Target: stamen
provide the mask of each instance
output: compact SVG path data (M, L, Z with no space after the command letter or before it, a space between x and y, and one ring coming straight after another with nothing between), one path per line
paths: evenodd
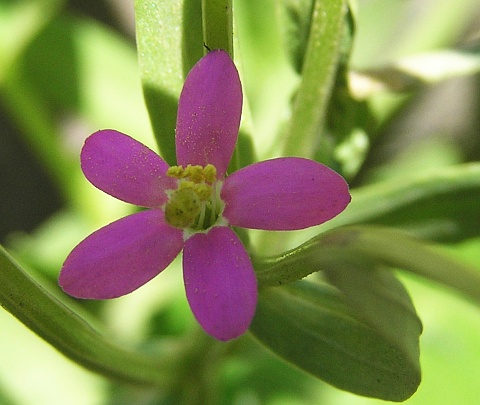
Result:
M210 183L213 183L216 179L217 172L215 166L211 164L207 164L204 169L203 172L204 172L205 180Z
M188 178L195 183L200 183L205 180L203 179L205 178L204 174L204 170L202 166L198 165L188 165L185 169L184 176Z
M169 167L166 174L167 174L167 176L180 179L184 177L184 170L182 166L172 166L170 167Z
M216 204L217 206L216 190L217 188L215 184L214 189L214 196L212 199L210 215L210 222L212 223L215 221L217 212L216 211L217 209Z
M203 202L200 212L196 226L201 229L204 227L204 223L206 210L206 204L204 203Z
M217 173L214 165L209 164L204 167L197 165L189 165L184 168L181 166L172 166L167 171L168 176L178 179L178 185L176 190L167 190L168 200L164 207L166 222L173 226L181 229L189 228L192 230L204 230L215 224L222 206L220 199L221 182L218 182L216 178Z

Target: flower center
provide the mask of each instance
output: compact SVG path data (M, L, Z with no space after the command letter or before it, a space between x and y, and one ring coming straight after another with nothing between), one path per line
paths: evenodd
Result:
M179 179L177 189L167 191L169 199L164 208L166 222L174 227L183 229L188 228L195 231L200 231L208 229L215 224L223 209L224 205L220 198L221 182L217 181L216 176L216 169L214 165L209 164L204 167L197 165L193 166L189 164L185 169L181 166L173 166L168 169L167 176Z

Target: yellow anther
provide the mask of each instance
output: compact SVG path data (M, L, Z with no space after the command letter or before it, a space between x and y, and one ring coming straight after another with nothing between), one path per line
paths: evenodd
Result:
M213 183L216 179L217 172L215 166L211 164L207 164L203 170L205 180L210 183Z
M166 174L167 174L167 176L180 179L184 177L185 177L185 171L183 167L181 166L172 166L170 167L169 167Z
M185 169L185 177L196 183L200 183L205 180L204 179L203 169L202 166L198 165L188 165Z

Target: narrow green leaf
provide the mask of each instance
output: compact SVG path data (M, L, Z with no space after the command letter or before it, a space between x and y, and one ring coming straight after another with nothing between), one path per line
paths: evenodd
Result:
M307 49L308 39L310 31L314 0L280 0L276 4L279 16L282 39L288 55L295 70L300 74L303 67L304 57Z
M473 75L480 71L480 52L476 51L464 51L448 49L444 50L427 52L403 57L386 66L355 72L351 76L351 83L354 91L359 90L359 97L364 98L370 96L380 91L405 92L410 91L423 84L435 84L452 78ZM360 88L357 83L362 83Z
M440 283L459 292L480 306L480 269L465 264L438 251L416 239L394 229L362 226L341 228L334 237L335 245L345 244L346 248L353 254L362 255L390 267L402 269Z
M257 277L260 285L267 286L279 285L292 282L318 271L326 271L330 268L334 270L346 265L352 265L353 272L355 262L360 263L366 270L368 266L362 265L364 261L372 263L372 270L381 265L401 269L443 284L459 292L480 305L480 271L439 252L421 241L395 229L359 225L338 228L319 235L296 248L279 256L266 259L255 259L254 263L257 271Z
M325 139L321 139L326 109L331 93L341 52L345 15L347 9L345 0L317 0L314 5L309 40L302 71L302 80L295 98L292 116L285 140L283 155L312 157L317 149L325 146Z
M440 169L435 172L421 174L417 177L379 183L352 190L352 201L343 213L322 226L322 230L330 229L347 224L362 223L390 226L403 229L418 236L439 241L457 241L480 235L480 163L469 163Z
M201 15L200 3L186 0L135 0L137 45L145 100L153 129L162 156L170 164L176 164L174 140L178 99L183 84L184 78L193 65L203 54Z
M45 290L17 265L4 249L0 246L0 302L3 308L16 317L29 328L69 358L87 368L114 379L136 384L164 386L171 383L172 374L168 372L167 356L160 359L138 353L130 352L114 345L108 341L81 318Z
M279 288L268 288L261 291L255 317L250 329L261 342L288 361L319 378L341 389L361 395L393 401L403 401L414 393L420 382L420 370L418 358L414 358L386 340L374 330L356 318L350 309L342 300L340 295L334 289L303 281ZM418 345L418 333L413 333L411 338L416 340Z

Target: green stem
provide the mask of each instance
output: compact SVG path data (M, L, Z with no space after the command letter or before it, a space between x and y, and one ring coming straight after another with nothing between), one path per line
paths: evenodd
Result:
M233 19L232 0L202 0L202 16L204 44L206 48L211 50L216 49L222 49L228 52L233 60L234 49L233 51ZM241 150L239 143L237 142L228 171L233 172L242 167L242 156L244 155Z
M223 49L227 51L233 59L233 25L232 0L202 0L203 33L205 46L211 49Z
M347 8L345 0L317 0L314 5L310 35L302 72L302 80L294 102L293 112L284 147L283 156L301 156L311 158L315 155L315 151L325 145L325 140L321 136L326 110L332 90L339 59L342 41L344 19Z
M96 331L79 316L55 298L38 284L17 265L4 249L0 245L0 304L9 312L62 353L79 364L87 368L110 378L131 383L164 387L171 386L174 376L170 362L164 355L161 359L139 353L130 352L112 344Z

